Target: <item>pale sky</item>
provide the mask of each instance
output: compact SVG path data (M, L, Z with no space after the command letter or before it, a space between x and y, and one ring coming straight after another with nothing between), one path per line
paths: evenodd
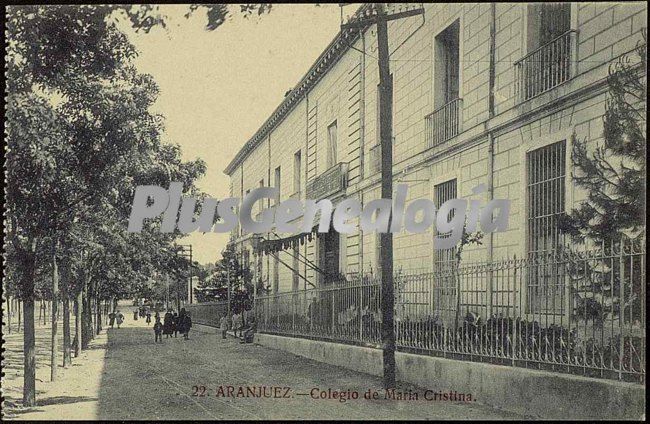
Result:
M232 18L212 32L203 29L207 20L203 11L189 19L183 18L189 5L160 5L161 9L169 18L167 31L157 27L148 34L137 34L127 26L125 30L141 55L134 61L141 72L151 74L160 87L160 96L152 111L166 116L166 140L181 145L185 161L201 157L207 164L207 173L198 183L199 188L212 197L221 199L229 196L229 178L222 172L237 152L281 102L285 93L297 83L338 32L340 25L340 9L336 4L312 5L308 4L292 5L274 5L270 14L245 19L234 8ZM202 263L215 262L230 235L213 233L202 234L196 231L182 241L193 244L194 258Z

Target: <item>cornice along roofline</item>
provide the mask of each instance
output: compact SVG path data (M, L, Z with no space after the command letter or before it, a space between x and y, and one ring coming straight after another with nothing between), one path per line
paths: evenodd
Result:
M349 44L355 42L359 36L359 31L349 30L341 30L334 38L299 82L285 97L271 115L237 153L225 169L224 173L231 177L235 170L275 127L293 108L317 83L320 79L333 65L337 63L346 51L350 49ZM370 5L364 3L354 14L358 16ZM365 31L371 24L360 30Z

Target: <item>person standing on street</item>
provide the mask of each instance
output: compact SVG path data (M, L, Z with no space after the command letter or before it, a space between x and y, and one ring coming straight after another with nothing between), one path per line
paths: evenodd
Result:
M220 320L220 329L222 333L222 339L226 339L226 335L228 328L228 317L226 313L224 313Z
M235 337L237 337L237 331L242 329L239 326L239 313L235 312L232 316L232 326Z
M178 318L176 322L177 329L180 334L184 336L185 331L184 330L186 312L185 308L181 308L180 312L179 313Z
M150 310L147 310L146 313L146 321L147 325L151 324L151 314Z
M163 334L165 334L167 339L168 338L172 336L173 331L173 316L171 310L165 313L163 323Z
M134 311L133 317L134 321L138 319L138 311L136 308Z
M161 341L160 342L162 343L162 337L163 325L160 321L160 317L157 317L154 325L153 328L155 335L155 342Z
M177 336L179 329L179 315L175 312L173 313L172 322L172 330L174 334L174 337L178 337Z
M124 316L118 309L116 318L118 329L119 329L124 320Z
M184 337L184 340L189 340L189 332L192 326L192 323L191 318L189 314L183 310L182 309L183 315L182 313L183 317L181 321L182 325L182 327L181 331Z

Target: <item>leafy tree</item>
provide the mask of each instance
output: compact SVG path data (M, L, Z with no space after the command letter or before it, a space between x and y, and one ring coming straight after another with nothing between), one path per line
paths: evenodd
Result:
M7 290L24 300L24 363L23 406L34 406L35 400L34 298L48 295L48 272L54 252L61 265L64 312L74 294L86 337L77 332L77 347L96 331L90 325L92 296L97 306L102 299L131 295L146 290L147 282L162 272L179 272L168 265L174 255L165 250L180 233L162 234L151 231L159 221L152 220L138 236L124 234L134 188L139 184L165 185L172 181L182 181L187 192L197 195L193 182L206 171L203 161L182 162L179 147L160 143L160 134L164 131L162 117L150 114L149 109L159 91L150 76L138 74L129 62L138 52L116 25L118 19L127 19L136 30L146 32L157 26L165 27L167 18L157 5L23 5L8 7L6 24L8 40L6 62L7 92L7 235L5 245L7 253ZM268 13L272 5L249 4L245 5L196 4L188 6L188 18L202 9L207 17L206 30L214 30L228 20L236 8L246 17Z
M124 262L108 260L107 253L120 242L110 236L125 231L129 204L138 180L164 177L184 182L187 189L205 169L203 162L181 163L179 148L161 145L162 120L147 111L157 96L157 89L150 77L138 74L127 62L136 52L126 38L106 18L107 9L102 6L64 7L24 6L9 8L7 25L10 41L7 59L8 94L7 99L7 242L11 244L10 283L14 283L24 303L25 323L24 341L25 363L23 406L33 406L35 401L34 298L40 294L38 284L57 245L73 241L78 249L63 248L60 252L72 255L63 259L77 270L86 294L84 304L86 329L90 310L89 296L98 299L99 287L93 281L106 281L110 274L122 274Z

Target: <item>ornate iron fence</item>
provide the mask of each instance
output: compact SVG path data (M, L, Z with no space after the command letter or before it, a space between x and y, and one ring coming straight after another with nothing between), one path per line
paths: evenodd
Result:
M395 321L396 343L400 350L466 360L478 361L639 382L645 382L645 243L637 241L580 252L566 250L488 263L475 263L449 267L434 273L395 274ZM257 297L255 309L259 330L268 333L381 347L381 285L377 277L348 276L347 280L312 289ZM562 302L563 308L538 308L531 305L531 288L552 287L554 295L548 302ZM533 298L540 303L538 290Z

